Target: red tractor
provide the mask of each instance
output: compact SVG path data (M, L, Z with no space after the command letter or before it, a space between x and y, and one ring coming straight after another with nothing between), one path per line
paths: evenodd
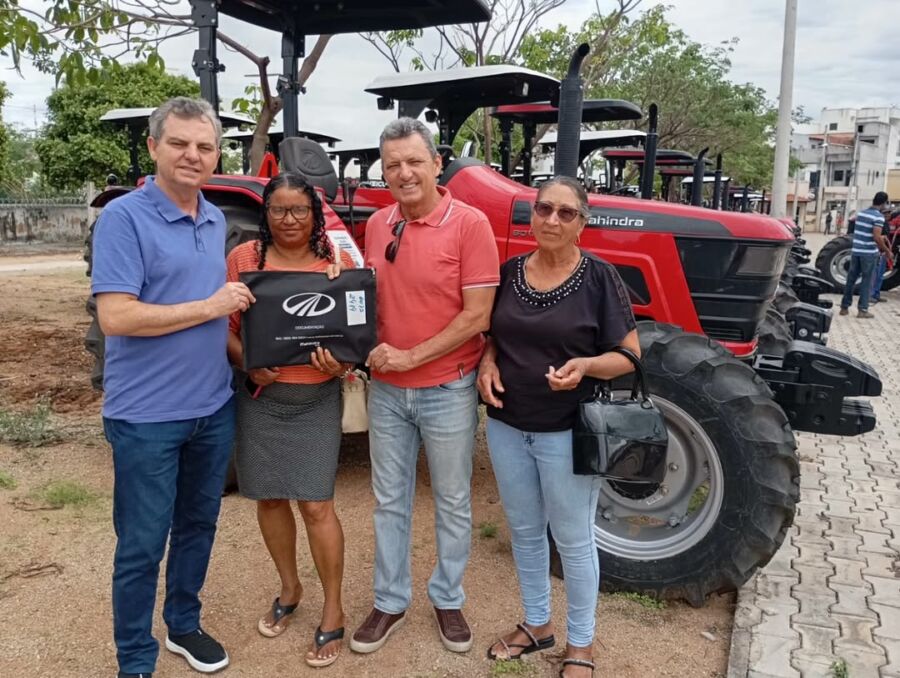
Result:
M669 426L668 472L663 482L648 487L604 481L595 527L604 587L686 599L699 606L709 593L736 589L773 556L791 524L799 494L799 467L793 429L835 435L855 435L875 428L872 406L854 397L881 395L881 381L869 365L818 344L793 340L780 357L758 353L758 333L795 242L794 233L782 223L763 216L592 193L590 222L581 239L582 246L616 265L632 296L651 393ZM279 149L283 167L303 171L341 213L326 207L327 225L348 248L356 249L343 222L353 208L361 217L387 200L385 187L360 185L353 203L337 201L340 183L326 151L312 140L298 138L296 73L304 34L366 31L485 20L488 11L481 0L442 2L321 3L316 0L218 0L192 0L201 43L195 58L203 96L216 103L215 29L218 11L283 33L285 138ZM559 101L556 173L576 174L582 106L578 86L579 53L563 83L537 73L497 69L473 88L466 77L489 73L467 68L417 90L419 74L407 74L395 89L383 81L376 91L384 108L399 100L401 112L438 122L442 143L449 144L465 118L480 106ZM449 157L440 181L458 198L482 209L492 224L503 259L533 249L529 215L537 190L513 181L473 157L453 158ZM204 190L206 197L223 208L229 221L230 245L254 236L265 178L217 175ZM645 148L650 168L656 153L655 125L651 125ZM642 191L648 198L653 172L644 172Z

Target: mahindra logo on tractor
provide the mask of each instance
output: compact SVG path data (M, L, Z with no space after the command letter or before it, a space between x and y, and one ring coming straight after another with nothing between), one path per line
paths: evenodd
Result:
M304 317L314 317L324 315L330 312L336 305L336 301L328 295L320 293L302 293L289 297L283 301L282 307L285 312L293 316Z
M639 218L610 216L601 214L592 214L588 221L589 225L594 226L608 226L631 227L640 228L644 226L644 219Z

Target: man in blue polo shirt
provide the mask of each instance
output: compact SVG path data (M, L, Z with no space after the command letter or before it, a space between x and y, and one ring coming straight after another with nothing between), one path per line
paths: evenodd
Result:
M858 213L856 217L848 275L841 304L840 315L847 315L853 299L853 292L858 280L861 276L857 317L867 319L875 316L868 311L869 302L872 286L872 277L880 253L891 256L889 244L882 234L884 220L881 210L889 202L887 193L880 191L875 194L872 207Z
M229 664L226 650L200 627L200 593L206 574L218 517L221 493L234 435L234 408L230 369L226 360L227 317L255 301L248 289L240 283L226 283L224 215L204 199L199 189L211 177L218 160L222 126L208 102L180 97L165 102L150 115L148 147L158 172L141 187L107 205L96 225L93 242L92 294L96 295L99 322L106 336L103 419L105 434L112 447L115 479L113 519L117 537L113 576L113 619L120 678L149 677L155 668L159 647L151 632L159 566L169 539L163 618L168 628L166 648L184 657L195 671L213 672Z

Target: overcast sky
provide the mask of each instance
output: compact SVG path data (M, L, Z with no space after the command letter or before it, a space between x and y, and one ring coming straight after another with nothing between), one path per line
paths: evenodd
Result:
M823 107L855 107L900 104L900 42L895 34L900 22L899 0L799 0L794 106L802 105L814 119ZM307 86L309 92L301 100L301 128L325 132L344 139L344 145L370 145L392 114L376 110L375 98L362 90L376 76L390 72L387 62L369 45L352 34L334 37ZM669 0L671 20L696 41L712 46L735 37L740 39L733 56L732 79L736 82L752 82L764 88L773 102L778 96L785 0ZM52 79L26 67L21 76L11 69L0 75L13 94L3 110L3 119L29 128L43 123L46 112L45 100L53 86ZM274 33L251 27L224 17L220 28L258 53L267 53L273 58L272 72L280 71L280 41ZM244 86L254 80L254 67L243 57L220 48L220 58L227 70L220 77L220 95L224 100L241 95ZM594 0L570 0L545 17L542 25L549 28L561 24L577 28L595 6ZM169 42L163 52L168 71L194 77L189 62L196 45L194 37ZM39 8L47 5L40 0L22 0L20 4ZM654 0L643 0L641 10L658 3ZM597 0L604 9L613 6L609 0Z

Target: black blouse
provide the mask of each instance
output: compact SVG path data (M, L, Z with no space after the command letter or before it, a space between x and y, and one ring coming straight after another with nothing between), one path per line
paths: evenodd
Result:
M575 390L551 391L546 376L549 366L559 369L571 358L597 356L618 345L636 325L627 292L619 275L612 265L590 253L582 252L582 260L569 278L556 288L541 293L529 287L525 278L525 255L510 259L501 266L501 277L492 314L490 334L497 348L497 363L505 392L497 395L503 403L503 409L488 406L488 415L518 429L531 432L551 432L573 428L578 402L592 395L597 380L586 376Z

